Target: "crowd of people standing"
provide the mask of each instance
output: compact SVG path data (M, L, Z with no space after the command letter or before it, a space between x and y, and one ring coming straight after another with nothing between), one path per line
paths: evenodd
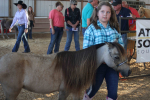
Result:
M62 11L64 7L64 6L60 1L56 2L55 6L56 8L50 11L49 16L50 28L51 38L50 43L48 47L47 54L52 54L53 52L53 47L54 49L54 53L55 53L59 52L59 48L61 40L63 35L63 31L66 31L67 35L66 43L64 49L64 51L69 51L72 39L73 34L74 36L75 47L76 51L80 50L79 35L80 30L80 26L82 26L83 42L83 49L90 47L90 46L102 43L108 42L112 42L118 39L118 43L121 44L127 51L127 33L119 33L119 17L128 17L132 15L133 18L139 17L139 16L134 8L129 7L125 1L119 0L115 0L111 1L111 5L109 2L100 2L97 0L88 0L88 2L82 11L82 16L79 8L77 8L77 0L70 0L70 7L66 8L65 10L65 14L63 15ZM28 9L28 13L24 10L28 7L22 2L24 1L17 1L19 2L14 4L18 7L18 10L15 15L11 26L9 30L11 31L11 30L16 22L18 21L18 29L19 31L16 43L12 51L12 52L16 52L18 51L21 39L23 40L25 49L24 53L26 53L30 52L30 48L26 38L29 34L29 39L32 39L32 28L34 25L34 17L35 15L33 11L31 5ZM102 83L104 79L105 78L107 85L108 94L106 100L117 100L118 80L119 78L118 73L104 63L97 69L96 76L96 80L95 84L91 84L91 86L86 91L84 95L83 100L91 100L94 95L96 94ZM122 31L131 29L131 30L135 29L135 20L130 20L128 23L128 20L121 20L122 22L121 29ZM28 18L30 22L30 29L28 27ZM82 25L81 24L81 17L82 19ZM29 19L27 15L27 13L29 15ZM28 29L31 30L28 33ZM24 35L24 32L28 34ZM65 27L65 23L66 21L66 25Z

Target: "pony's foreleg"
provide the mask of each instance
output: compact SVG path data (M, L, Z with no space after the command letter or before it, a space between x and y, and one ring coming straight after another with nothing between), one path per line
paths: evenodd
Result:
M67 96L68 98L69 93L68 92L64 90L60 90L59 93L59 99L57 100L66 100Z
M2 25L1 25L1 34L4 40L6 38L4 37L4 28L2 27ZM1 23L0 23L1 24Z
M2 83L3 92L4 90L5 100L16 100L16 99L19 94L21 90L21 87L17 86L19 87L15 88L11 86L3 85Z
M6 35L8 39L9 37L7 33L8 29L6 29Z

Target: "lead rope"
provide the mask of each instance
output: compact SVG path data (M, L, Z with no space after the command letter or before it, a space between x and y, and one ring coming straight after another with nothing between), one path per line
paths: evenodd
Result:
M26 33L24 32L21 38L22 39L24 35L26 41L28 41L26 37Z
M27 40L26 33L24 32L22 36L21 37L21 41L24 35L25 38L27 42ZM16 25L18 25L18 20L17 20L13 27L12 28Z

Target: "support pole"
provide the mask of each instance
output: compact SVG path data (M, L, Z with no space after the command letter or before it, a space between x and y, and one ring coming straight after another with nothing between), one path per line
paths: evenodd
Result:
M9 17L13 16L11 14L11 0L9 0L9 12L8 17Z
M36 18L36 0L34 0L34 12Z
M83 0L81 0L81 33L82 31L82 14L83 4Z

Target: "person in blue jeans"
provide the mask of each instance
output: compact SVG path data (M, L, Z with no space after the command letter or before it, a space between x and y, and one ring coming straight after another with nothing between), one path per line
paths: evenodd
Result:
M124 46L121 34L118 33L119 27L116 16L115 12L112 7L109 3L110 2L101 2L96 9L95 8L93 14L91 18L91 23L87 29L86 30L84 36L83 45L83 49L90 47L90 46L102 43L109 42L113 42L117 39L118 39L118 43ZM92 99L99 89L104 79L104 77L107 85L107 87L108 93L106 99L107 100L115 100L117 99L117 95L118 85L119 76L118 72L111 68L106 65L104 61L98 68L96 72L95 81L86 91L83 97L83 100L92 100Z
M70 47L72 39L72 35L74 34L74 38L75 46L76 51L80 50L79 37L79 29L81 17L79 8L75 7L77 6L77 1L75 0L71 0L70 2L71 6L65 10L65 20L67 24L67 29L66 27L67 31L67 35L66 44L64 50L67 51L71 48Z
M75 47L76 51L79 51L80 50L79 37L79 27L77 27L78 29L78 31L72 31L72 28L70 27L65 28L67 29L67 38L65 48L64 50L67 51L69 50L72 40L72 36L74 33L74 37Z
M51 38L50 45L49 43L47 54L52 54L53 48L55 44L54 54L55 53L59 52L59 48L63 33L64 23L65 22L64 17L61 11L62 11L64 6L63 5L62 3L58 1L57 3L56 1L56 9L51 10L49 14L50 28Z
M24 53L26 53L30 52L30 50L29 45L27 41L26 34L24 34L24 32L27 33L28 31L28 23L27 12L24 10L27 8L26 4L23 3L23 1L18 1L18 3L14 3L18 8L19 9L16 13L13 19L13 21L10 27L9 31L11 32L11 30L17 21L18 23L18 31L19 31L18 35L17 40L13 49L12 48L12 52L17 52L19 48L21 40L21 38L24 44L24 49L25 47Z
M52 29L50 29L51 37L51 41L48 48L47 54L52 54L52 51L55 44L54 52L56 53L59 52L59 48L61 40L63 33L63 26L62 28L56 27L54 27L55 33L56 34L52 34Z
M35 15L31 6L29 6L28 9L28 14L30 22L30 25L28 30L30 31L26 34L27 40L29 35L29 39L32 39L32 29L34 26L35 20L34 19Z

